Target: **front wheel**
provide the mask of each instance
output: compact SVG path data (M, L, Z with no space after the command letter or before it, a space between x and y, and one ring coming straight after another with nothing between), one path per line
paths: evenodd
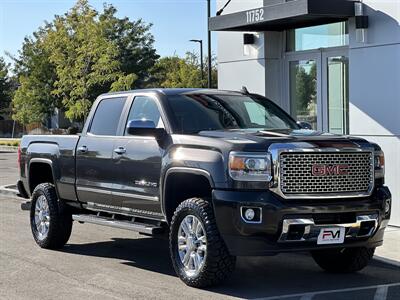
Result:
M359 271L366 267L372 258L374 254L375 248L369 248L361 247L359 248L349 248L326 250L318 250L311 252L312 256L317 264L323 269L329 272L336 273L350 273Z
M198 198L193 198L184 201L178 207L175 212L171 223L170 234L170 253L174 269L182 281L189 286L196 287L204 287L218 284L226 278L234 270L236 258L230 255L227 248L218 231L212 207L209 202Z

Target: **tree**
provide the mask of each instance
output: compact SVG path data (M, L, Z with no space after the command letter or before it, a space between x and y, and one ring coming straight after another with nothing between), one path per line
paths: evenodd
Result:
M86 117L94 101L99 94L117 90L125 90L145 86L151 79L150 71L158 57L153 46L154 38L149 32L151 25L147 25L141 20L133 22L126 18L120 19L115 16L117 10L111 5L104 7L104 11L100 13L91 7L86 0L79 0L73 8L62 16L55 16L54 20L48 23L33 34L33 38L26 38L18 59L14 58L16 65L16 72L20 82L20 86L13 100L14 112L14 118L24 123L44 121L47 117L53 113L55 108L62 108L69 119L79 121Z
M307 71L305 67L300 65L296 66L297 70L296 71L296 93L297 111L302 112L303 115L310 109L310 105L315 101L316 95L316 66L314 63Z
M120 19L115 16L117 12L116 8L111 5L104 5L104 11L99 17L100 21L104 26L106 35L109 40L113 41L118 50L118 60L121 64L121 71L126 74L135 74L137 77L130 88L145 88L155 80L151 71L159 57L154 46L154 38L150 31L153 24L147 24L141 19L135 21L131 21L127 18Z
M113 82L117 82L114 87L130 87L138 77L134 74L127 77L121 70L121 62L117 60L119 56L118 49L113 41L107 38L105 32L107 25L100 22L98 18L98 12L91 8L85 0L80 0L65 16L57 16L52 27L48 32L46 47L50 55L49 59L56 67L57 79L54 84L55 88L52 93L62 98L62 102L66 109L66 116L70 119L83 119L88 113L94 100L99 94L113 89Z
M0 114L9 108L11 100L11 98L13 90L13 86L12 81L9 75L9 65L7 64L6 63L2 57L0 57Z
M217 65L217 61L215 56L212 56L211 67L211 79L212 81L211 88L215 88L214 89L218 88L218 74ZM206 57L205 62L205 67L204 76L207 77L208 71L208 57ZM205 79L205 85L203 86L207 86L208 79Z
M55 67L50 61L48 52L45 46L47 35L47 30L51 25L47 24L45 28L41 28L37 31L33 33L33 37L25 37L22 49L20 50L18 58L13 58L15 63L15 72L19 83L19 87L15 93L12 101L13 107L13 119L23 124L40 123L53 114L55 108L61 107L61 98L52 93L54 88L54 84L57 78Z
M154 85L157 87L170 88L199 88L207 86L207 69L204 70L204 78L202 82L201 77L201 70L199 58L195 53L187 52L185 57L181 58L177 56L164 57L159 59L153 71L155 75ZM214 67L212 71L214 81L213 84L217 85L216 79L217 73L214 63Z

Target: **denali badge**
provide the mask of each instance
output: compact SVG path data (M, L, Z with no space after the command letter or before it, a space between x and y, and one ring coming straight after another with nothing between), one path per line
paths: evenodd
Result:
M312 175L315 176L322 176L341 175L347 175L348 173L349 165L344 164L336 165L328 165L314 164L316 165L312 165Z
M159 185L155 182L151 182L143 180L135 180L134 183L135 185L147 187L156 187Z

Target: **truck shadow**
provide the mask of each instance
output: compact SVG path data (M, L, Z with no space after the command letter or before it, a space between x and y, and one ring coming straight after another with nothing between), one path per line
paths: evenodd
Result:
M208 291L224 295L250 299L283 295L296 294L319 291L351 288L380 285L400 282L400 275L399 268L375 260L364 271L354 274L348 274L340 275L323 272L314 262L311 257L305 254L281 254L273 257L242 257L238 258L236 269L230 278L221 286L207 289ZM101 257L122 260L122 264L146 270L176 277L169 256L168 241L154 238L139 237L135 239L115 238L111 240L86 244L67 244L62 251L67 253L88 256ZM372 288L372 293L376 292Z
M154 238L140 237L136 239L114 238L109 241L105 241L87 244L68 244L61 250L64 252L81 255L116 259L121 260L123 264L164 274L174 276L176 275L170 262L169 253L168 241L166 240Z

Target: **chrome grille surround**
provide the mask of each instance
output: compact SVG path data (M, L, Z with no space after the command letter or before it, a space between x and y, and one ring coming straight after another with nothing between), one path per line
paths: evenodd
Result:
M373 184L373 157L371 152L323 153L297 153L280 153L280 188L283 194L311 194L334 193L368 192ZM314 176L311 171L313 165L349 165L349 170L347 175Z
M359 148L355 147L337 148L316 148L315 145L305 142L298 143L272 144L268 149L272 156L273 166L273 176L274 180L270 185L270 190L274 192L283 198L288 199L313 199L336 198L346 198L365 197L371 195L374 187L374 148ZM288 190L287 185L285 174L281 174L284 170L285 162L281 160L281 155L289 157L300 155L304 155L308 159L307 153L311 156L322 157L329 160L329 157L334 157L339 160L346 155L349 160L351 169L351 164L358 164L351 161L354 154L358 161L362 156L365 159L364 164L368 160L368 171L363 170L369 174L361 172L361 176L365 176L363 183L357 182L353 187L352 182L348 182L343 178L358 180L357 172L351 172L347 175L327 176L323 179L319 176L314 176L315 180L321 180L319 187L317 182L309 183L308 188ZM298 180L303 184L306 178L311 178L311 165L308 166L309 172L306 177L302 173L299 177L298 173L304 172L304 166L300 165L298 170L294 170L293 176L297 176ZM336 181L330 182L329 178L341 177ZM344 186L340 186L340 182L344 182ZM329 161L323 163L329 165ZM332 184L337 186L332 188Z

